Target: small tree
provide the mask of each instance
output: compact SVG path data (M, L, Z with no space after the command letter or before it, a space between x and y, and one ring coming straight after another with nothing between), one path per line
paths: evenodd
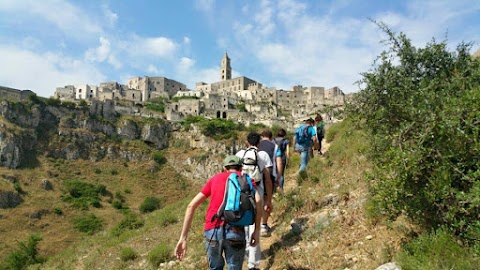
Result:
M448 51L446 42L439 43L434 40L427 44L425 48L416 48L404 34L397 35L383 24L379 23L380 28L387 34L390 48L381 54L372 70L364 73L360 84L363 88L354 101L352 111L357 113L369 132L372 143L372 157L375 164L375 169L371 176L372 199L382 211L392 217L404 212L417 223L436 228L444 225L457 234L469 240L480 239L480 199L480 160L480 65L478 60L472 59L469 53L470 45L465 43L460 44L454 52Z

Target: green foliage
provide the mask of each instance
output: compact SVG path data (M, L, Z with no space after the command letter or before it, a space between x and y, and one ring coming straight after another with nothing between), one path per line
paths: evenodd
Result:
M43 239L38 235L30 235L27 241L18 243L18 249L8 254L4 261L0 263L0 269L11 270L21 270L26 269L30 265L42 263L46 260L39 256L37 247L39 242Z
M100 174L102 172L101 169L97 168L95 168L94 171L95 174Z
M237 109L241 112L247 112L246 105L245 103L237 103L236 108Z
M218 118L214 119L209 119L199 116L190 116L183 120L182 124L183 128L188 130L190 126L194 123L199 126L202 133L206 136L211 137L215 139L221 139L236 138L237 134L237 130L239 130L239 125L231 120L229 119L222 119Z
M156 103L151 103L146 105L145 108L152 111L165 112L165 103L163 102L154 102Z
M473 255L473 250L459 244L455 238L451 236L447 230L440 229L433 233L422 235L404 246L402 250L397 256L396 261L401 265L402 269L409 270L451 269L473 270L478 268L480 262L478 258Z
M112 231L112 235L117 236L121 235L124 231L138 229L144 226L144 221L137 215L133 212L129 210L124 210L123 212L124 216L120 223L114 227Z
M480 239L479 219L480 211L480 101L480 63L469 55L470 44L461 43L454 52L448 51L446 42L438 43L434 40L422 48L416 48L404 34L396 35L383 24L378 24L388 36L390 50L383 52L377 60L377 64L371 71L364 73L360 84L364 88L356 97L349 111L359 116L372 141L371 154L375 169L371 176L371 189L373 202L379 210L393 218L403 212L416 222L434 228L445 226L451 231L465 239L473 241Z
M53 209L54 214L59 215L59 216L64 214L63 213L63 212L61 208L57 207Z
M173 249L166 244L162 243L158 245L152 250L150 252L148 255L148 260L154 267L158 267L161 263L168 261L171 257L172 252L173 254Z
M64 201L72 203L74 207L86 210L90 206L99 207L101 206L100 202L99 195L106 195L108 192L104 185L93 186L92 184L77 180L65 181L65 185L66 193L62 196Z
M163 212L159 214L157 219L156 222L158 225L162 226L166 226L172 224L174 224L178 222L178 217L171 211L163 211Z
M63 106L70 109L75 109L77 105L75 102L63 101L62 102L62 106Z
M159 151L155 151L152 155L153 160L158 164L161 165L165 164L167 161L163 153L164 152Z
M14 189L19 193L23 193L24 192L22 188L21 187L20 182L14 182L13 185Z
M89 106L89 105L86 101L82 99L81 101L80 99L79 105L78 103L79 107L84 108L88 108Z
M51 97L49 98L44 102L49 106L59 107L61 104L61 103L60 99Z
M153 212L154 211L161 208L161 201L159 198L153 197L146 197L140 207L140 211L143 213Z
M103 221L92 213L90 213L90 214L78 217L73 220L73 224L74 228L81 232L83 232L89 234L93 234L98 231L102 229L103 225Z
M138 257L138 254L133 248L129 247L124 247L126 248L122 248L122 249L120 252L120 259L125 262L127 261L134 260Z

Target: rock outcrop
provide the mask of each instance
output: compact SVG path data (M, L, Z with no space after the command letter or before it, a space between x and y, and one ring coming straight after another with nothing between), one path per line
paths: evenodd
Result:
M43 154L49 157L72 160L85 159L96 161L106 158L119 159L126 161L141 161L151 159L151 153L154 150L167 148L171 129L170 124L160 119L124 119L120 120L112 101L101 102L95 100L88 110L84 108L69 108L65 106L49 106L44 103L23 103L2 101L0 105L0 166L11 168L18 168L27 157L31 157L33 153ZM142 140L147 146L143 148L127 147L121 140Z
M5 191L1 191L0 189L0 208L3 209L9 208L13 208L17 206L23 202L23 200L18 192Z

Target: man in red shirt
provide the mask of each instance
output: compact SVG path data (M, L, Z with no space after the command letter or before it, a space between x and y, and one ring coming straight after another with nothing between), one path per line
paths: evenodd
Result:
M210 196L210 201L205 218L204 232L210 269L215 270L223 269L226 261L229 270L238 270L242 268L243 261L245 254L246 240L244 227L233 226L226 224L220 219L212 219L217 212L223 201L226 184L228 178L231 173L237 173L240 177L242 166L242 159L234 155L225 157L224 164L224 171L213 176L187 206L181 235L176 247L175 251L177 259L182 260L186 253L187 247L187 236L191 226L195 211L201 203L202 203ZM250 238L250 245L253 246L257 245L260 235L260 224L262 215L261 198L259 192L255 192L256 213L255 220L255 228ZM256 188L254 180L252 182L254 188ZM222 254L225 253L225 260Z

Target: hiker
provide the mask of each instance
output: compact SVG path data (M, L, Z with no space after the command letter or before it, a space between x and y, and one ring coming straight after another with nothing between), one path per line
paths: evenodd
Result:
M278 184L277 181L277 167L283 167L282 163L281 154L279 150L277 145L273 141L273 135L271 131L265 128L261 135L261 139L259 143L258 148L260 151L264 151L268 154L273 166L270 171L270 178L272 182L272 192L274 192ZM267 211L264 211L262 220L261 231L261 236L270 236L271 230L270 226L268 224L268 220L271 213Z
M215 175L206 183L198 194L193 199L189 204L186 210L183 226L180 238L175 249L175 253L178 260L182 260L186 254L187 248L187 238L196 209L210 196L210 201L205 217L204 234L206 242L206 246L209 265L209 269L223 269L226 260L228 270L233 270L242 269L243 262L245 255L246 241L245 228L240 226L232 226L221 219L215 217L224 200L227 182L233 174L241 175L242 163L241 158L231 155L226 157L223 163L224 171ZM255 191L255 203L256 207L255 222L249 236L249 246L258 246L260 235L260 225L262 213L261 202L262 194ZM251 179L252 187L255 187L255 182Z
M314 122L313 118L308 118L310 119L305 120L305 124L297 128L294 135L293 140L295 147L296 152L300 153L301 157L301 164L298 173L304 172L308 163L311 149L312 145L317 143L317 139L316 132L313 126Z
M318 155L322 155L323 154L321 150L322 150L322 140L324 139L325 129L325 123L323 120L322 116L319 114L318 113L315 119L315 124L317 135L318 146L317 151L318 149Z
M235 155L243 159L242 173L246 173L256 182L257 192L261 195L266 191L266 196L261 196L261 204L264 211L271 212L272 210L272 182L270 176L270 170L273 165L269 156L265 151L261 151L257 148L260 142L260 135L256 132L252 132L247 135L248 148L244 150L241 150ZM256 246L250 245L250 241L247 237L248 269L254 270L258 269L261 258L261 251L259 239ZM251 235L250 232L255 230L253 226L245 227L247 236Z
M288 162L290 157L289 141L286 137L286 132L284 129L280 129L277 133L277 137L274 140L275 144L276 144L281 154L280 156L282 161L282 166L277 166L277 182L279 191L283 191L284 183L284 173Z

